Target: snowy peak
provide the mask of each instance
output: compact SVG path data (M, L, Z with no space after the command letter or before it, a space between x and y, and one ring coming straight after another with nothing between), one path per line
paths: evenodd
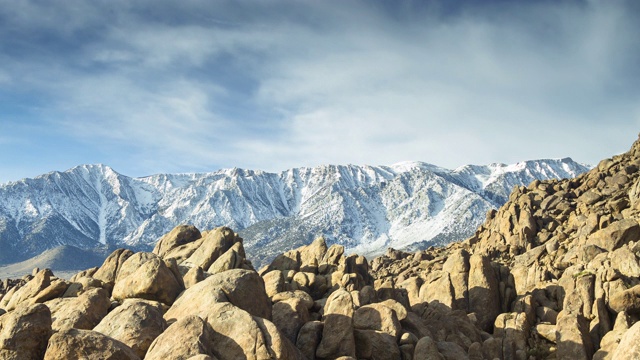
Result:
M82 165L63 172L53 172L0 186L0 247L4 255L0 262L24 259L58 245L71 245L86 249L108 246L148 247L177 224L190 223L204 230L225 225L241 231L247 248L259 248L264 256L310 241L323 234L330 243L338 243L365 253L377 253L389 246L402 247L425 243L440 243L465 237L477 227L487 210L503 205L513 187L527 184L536 179L573 177L589 169L568 159L529 161L511 165L493 164L484 166L468 165L452 170L421 162L405 162L387 166L330 165L296 168L274 173L234 168L199 174L160 174L139 178L123 176L106 165Z

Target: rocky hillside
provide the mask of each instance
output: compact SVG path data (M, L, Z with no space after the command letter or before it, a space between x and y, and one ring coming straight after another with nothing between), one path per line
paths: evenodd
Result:
M83 271L67 281L56 278L49 270L36 271L20 280L2 282L0 291L0 359L344 359L400 360L452 359L640 359L640 144L639 140L629 152L603 161L590 172L568 180L537 181L513 191L504 207L488 212L486 222L466 241L412 253L393 250L369 262L362 256L345 254L344 245L328 245L323 238L280 255L257 272L246 258L243 239L226 226L202 232L190 225L178 226L159 240L152 252L133 252L122 249L114 251L100 267Z
M512 165L465 166L453 171L420 162L403 163L390 166L325 166L291 169L280 173L235 169L202 174L163 174L140 178L127 177L104 165L83 165L64 172L56 172L0 186L0 265L24 260L61 245L69 245L84 249L125 247L149 251L158 238L179 224L189 223L206 230L224 225L238 231L245 240L244 245L255 262L269 261L282 252L309 243L322 234L330 244L342 244L350 251L381 254L388 246L399 248L422 242L442 244L469 237L481 222L485 211L503 205L513 187L541 179L572 177L587 170L585 166L568 159L528 161Z

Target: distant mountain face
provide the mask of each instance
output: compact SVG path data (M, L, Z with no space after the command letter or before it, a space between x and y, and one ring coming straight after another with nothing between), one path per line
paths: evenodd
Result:
M206 174L163 174L140 178L126 177L103 165L83 165L64 172L53 172L38 177L0 185L0 264L20 261L61 245L72 245L80 248L115 247L151 248L157 239L178 224L189 223L203 230L225 225L241 233L249 254L258 254L258 262L289 249L308 243L321 234L331 243L343 244L347 250L369 255L380 253L388 247L403 248L445 243L469 237L484 220L486 212L503 204L514 186L525 185L536 179L569 178L587 171L589 167L566 159L529 161L511 165L464 166L453 171L418 162L402 163L390 166L324 166L292 169L278 173L238 169L234 168Z

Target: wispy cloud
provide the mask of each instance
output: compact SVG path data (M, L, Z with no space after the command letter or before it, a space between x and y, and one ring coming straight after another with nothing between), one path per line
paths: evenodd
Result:
M640 44L638 40L639 8L633 1L499 2L476 5L472 2L452 6L438 0L420 4L407 1L394 3L354 1L339 2L247 1L222 2L95 2L72 0L58 6L26 1L17 3L0 1L0 30L10 36L2 38L0 85L14 96L39 99L31 112L65 136L99 149L106 157L114 147L129 154L127 161L107 158L94 160L118 166L121 171L135 175L161 171L200 171L217 167L238 166L272 170L323 163L360 163L385 164L403 160L424 160L451 167L466 163L507 162L546 156L573 156L578 160L591 162L626 148L640 127L639 85Z

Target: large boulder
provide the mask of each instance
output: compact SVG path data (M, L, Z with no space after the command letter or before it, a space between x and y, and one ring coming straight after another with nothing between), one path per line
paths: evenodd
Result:
M102 281L107 287L109 291L110 291L114 284L118 274L119 270L122 265L128 258L134 254L131 250L125 249L118 249L113 252L107 257L101 266L91 277L98 280Z
M394 339L399 337L401 329L401 325L396 314L396 312L389 307L379 303L375 303L360 307L354 312L353 325L355 329L364 330L373 330L383 332L392 336Z
M491 331L496 318L501 313L499 282L488 258L479 254L475 254L470 257L470 267L468 284L469 292L469 311L475 313L478 320L479 327L485 331Z
M263 359L302 359L302 355L285 337L280 334L274 324L262 318L256 317L230 303L216 303L211 306L206 320L213 330L212 340L215 345L213 351L216 357L221 360L242 359L252 360Z
M244 249L242 243L243 242L236 242L232 247L214 261L214 263L207 269L207 273L214 274L226 271L232 269L249 268L246 262Z
M625 332L621 339L619 344L613 354L612 359L619 360L631 360L640 359L640 322L636 322L630 329Z
M632 240L637 240L640 236L640 224L635 219L623 219L612 223L604 229L599 230L591 235L588 240L587 244L592 244L604 249L611 251L616 249Z
M305 357L309 360L313 360L316 358L315 353L318 346L321 340L323 329L323 323L319 321L310 321L303 325L299 331L298 336L296 343L296 346Z
M344 289L340 288L332 293L327 300L324 310L323 320L324 324L322 339L316 351L317 358L336 358L342 356L348 356L355 357L356 353L355 342L353 331L353 321L354 307L352 298L350 293Z
M35 299L39 293L48 288L51 283L50 278L53 274L48 268L40 271L29 281L23 286L16 290L11 297L7 299L9 301L3 302L2 308L9 312L14 309L19 305L24 302L31 304L36 303Z
M51 335L52 326L51 314L49 308L42 304L36 304L30 305L24 304L13 311L0 317L0 359L12 360L31 359L41 359L44 355L48 340Z
M131 348L121 342L95 331L75 329L66 329L58 332L51 336L44 358L44 360L137 360L140 359Z
M157 255L163 258L170 251L182 245L190 243L201 238L201 233L194 225L178 225L168 233L161 237L156 244L152 252Z
M181 282L177 280L175 275L160 257L152 253L147 253L141 252L133 255L126 260L122 265L119 271L113 290L113 298L117 300L123 300L127 298L139 298L156 301L171 305L179 294L183 289Z
M296 343L299 331L302 326L310 320L308 309L301 299L295 298L291 298L286 300L275 303L272 310L273 322L276 326L292 343Z
M204 317L208 312L212 302L224 302L228 301L253 315L270 319L272 310L271 302L265 291L264 280L254 271L239 269L233 269L223 273L215 274L185 290L166 313L164 317L167 321L172 322L188 315L197 315Z
M139 299L127 299L118 307L105 316L102 320L93 330L101 333L122 342L130 347L140 358L144 358L148 348L151 344L167 327L165 320L163 319L162 304Z
M145 360L162 360L166 359L183 360L192 358L193 356L202 355L213 356L213 350L214 345L212 341L213 335L213 331L210 325L198 316L192 315L182 318L170 326L152 342L146 354Z
M438 349L438 345L431 337L425 336L418 341L415 347L414 354L414 360L444 360L444 357L440 353Z
M230 229L226 227L220 227L206 233L203 237L200 245L182 264L189 267L198 266L204 269L208 269L218 258L227 251L237 242L242 242L241 238L237 237L235 233Z
M46 303L47 306L51 309L53 322L52 326L55 330L71 328L84 329L89 330L96 326L108 312L111 303L106 290L99 288L93 288L75 298L59 298Z
M615 312L618 313L623 311L629 314L640 314L640 285L637 285L631 288L617 293L612 296L609 301L609 308Z

